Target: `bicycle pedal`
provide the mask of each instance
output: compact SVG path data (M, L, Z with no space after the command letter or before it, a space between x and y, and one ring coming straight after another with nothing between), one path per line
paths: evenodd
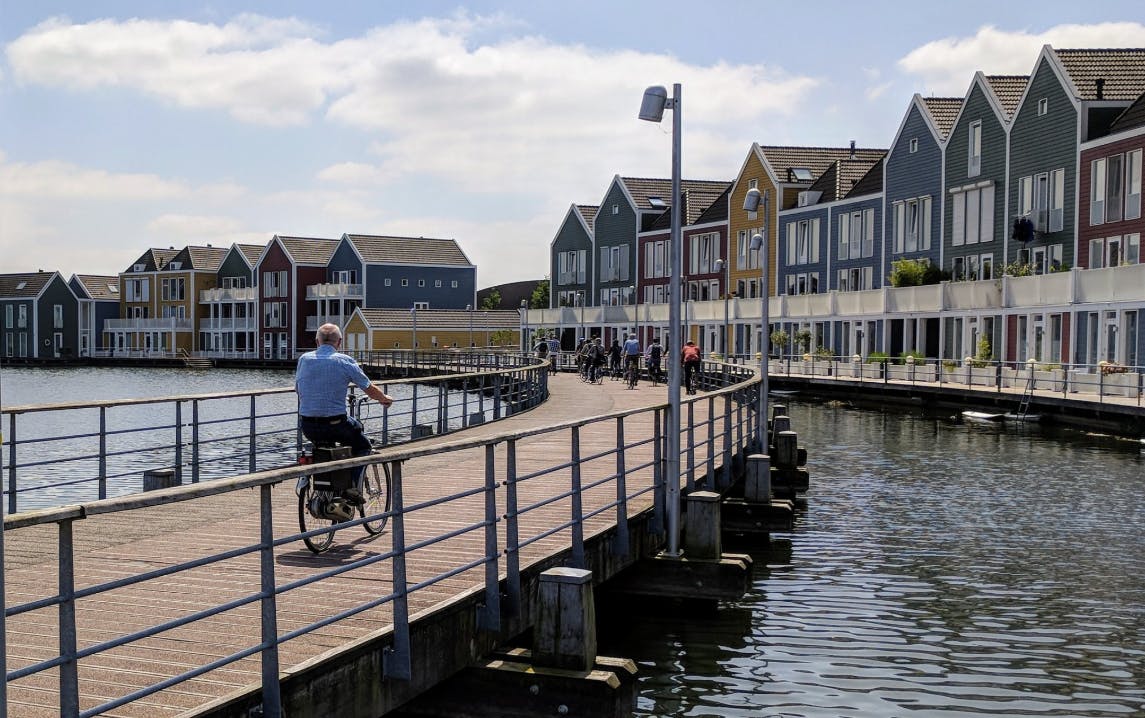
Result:
M366 499L357 488L351 488L343 491L342 494L342 498L348 503L356 507L365 505Z

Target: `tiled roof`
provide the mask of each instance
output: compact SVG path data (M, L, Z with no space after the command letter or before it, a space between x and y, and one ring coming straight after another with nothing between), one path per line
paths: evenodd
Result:
M940 139L946 139L954 125L957 115L961 108L964 101L963 97L929 97L922 100L940 134Z
M474 266L468 261L455 239L419 238L346 234L348 238L367 263L378 263L419 265Z
M84 288L93 300L113 300L118 301L119 297L118 286L119 277L115 276L93 275L80 275L78 274L74 276ZM116 287L115 291L111 291L111 287Z
M775 172L780 182L798 182L788 174L792 169L807 168L812 176L812 181L824 172L837 160L850 158L853 152L855 160L866 161L868 167L887 153L885 149L860 148L853 149L847 148L776 146L767 146L761 145L760 148L768 163Z
M189 246L186 250L190 258L191 269L207 271L217 271L221 265L229 249L225 248L208 246Z
M718 197L694 220L693 224L705 224L713 222L726 221L728 218L729 197L731 186L729 183L728 188Z
M238 249L247 261L252 267L257 263L262 253L265 249L267 245L239 244L233 245Z
M809 189L821 192L818 203L832 202L849 195L859 182L871 169L873 165L881 165L882 156L873 160L867 159L841 159L833 161L822 174L810 185ZM881 171L879 177L879 189L873 191L881 191Z
M1075 86L1081 100L1097 100L1097 80L1103 80L1102 99L1107 100L1134 101L1145 89L1145 48L1105 48L1101 49L1052 49Z
M1143 93L1127 108L1115 119L1110 128L1111 134L1145 126L1145 93Z
M727 194L730 190L731 185L729 182L723 192L713 193L707 188L687 190L683 190L683 226L687 227L699 223L700 217L705 216L714 205L722 204L722 210L717 207L714 212L723 217L709 217L705 222L717 221L717 219L727 219ZM671 228L671 219L672 211L670 206L648 226L648 230L667 230Z
M296 263L313 265L317 264L324 265L328 263L340 240L336 239L295 237L283 236L279 235L278 238L287 251Z
M595 218L599 210L599 205L576 205L576 208L584 220L589 229L593 231Z
M154 271L161 269L181 251L172 247L167 249L157 248L150 248L134 262L128 267L127 272L131 272L136 264L144 264L144 271Z
M20 273L0 275L0 297L7 298L31 298L36 296L53 276L54 272L37 272L35 273Z
M474 327L484 331L486 328L520 330L521 316L517 310L475 310L471 312L464 310L442 309L419 309L416 314L418 331L436 329L468 330L472 318ZM396 327L412 327L413 319L411 309L360 309L363 318L371 329L384 329Z
M859 197L878 193L883 191L883 175L885 163L885 157L882 158L872 166L856 181L850 191L844 196L849 197Z
M638 210L651 210L659 209L650 202L650 198L658 198L666 205L670 205L672 196L670 179L623 177L619 179L625 186L635 203ZM729 186L730 181L681 180L681 192L695 191L708 193L716 197Z
M991 75L985 77L986 82L998 100L1008 120L1012 118L1027 84L1029 79L1028 75Z

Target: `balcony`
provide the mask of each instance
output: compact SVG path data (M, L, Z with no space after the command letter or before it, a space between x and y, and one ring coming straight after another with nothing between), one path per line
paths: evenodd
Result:
M961 310L966 309L996 309L1002 307L1002 282L998 280L980 280L978 281L963 281L942 283L945 288L945 309Z
M200 320L199 331L256 331L258 328L257 320L253 317L240 317L238 318L231 317L227 318L210 318Z
M306 300L332 299L364 299L363 285L358 284L326 283L322 284L311 285L306 288Z
M1145 297L1145 264L1136 264L1096 270L1077 271L1076 301L1084 303L1095 302L1138 301Z
M156 331L190 331L194 330L193 320L188 318L175 318L145 318L109 319L104 321L104 331L133 331L137 332Z
M937 313L943 311L944 293L942 284L892 288L886 288L886 301L885 312L890 313ZM839 313L844 313L841 305Z
M1007 277L1005 281L1005 305L1011 307L1032 307L1070 304L1073 300L1073 287L1074 275L1080 272L1065 271L1048 274L1022 277Z
M246 287L242 288L214 288L200 291L200 303L219 303L242 302L252 302L258 299L257 287Z
M307 316L306 321L306 331L311 332L315 332L322 324L329 323L334 324L340 327L344 327L352 315L325 315L321 316Z

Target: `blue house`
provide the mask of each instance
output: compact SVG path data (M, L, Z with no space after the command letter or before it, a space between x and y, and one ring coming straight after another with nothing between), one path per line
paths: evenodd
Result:
M550 245L550 308L582 305L592 293L593 232L594 221L599 210L598 206L572 204L569 209Z
M119 276L73 274L68 283L78 302L79 340L79 356L90 356L111 348L110 338L105 340L103 330L105 320L120 318Z
M78 299L58 272L41 271L33 273L0 274L0 313L3 317L3 328L0 334L0 354L8 358L63 358L75 356L79 347L79 330Z

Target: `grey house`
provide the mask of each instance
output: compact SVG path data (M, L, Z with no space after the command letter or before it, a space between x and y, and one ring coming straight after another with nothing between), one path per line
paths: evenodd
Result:
M117 319L120 314L119 276L73 274L68 283L78 302L79 332L79 356L87 356L110 349L110 343L105 343L103 331L105 321Z
M219 264L216 286L200 291L199 347L211 356L254 358L258 353L258 303L256 265L266 245L233 244Z
M58 272L0 274L0 312L4 326L0 334L0 356L7 358L47 359L77 356L79 349L79 301L67 283Z
M593 231L594 223L599 207L594 205L582 205L572 204L569 209L550 245L550 307L575 306L586 301L592 293Z

